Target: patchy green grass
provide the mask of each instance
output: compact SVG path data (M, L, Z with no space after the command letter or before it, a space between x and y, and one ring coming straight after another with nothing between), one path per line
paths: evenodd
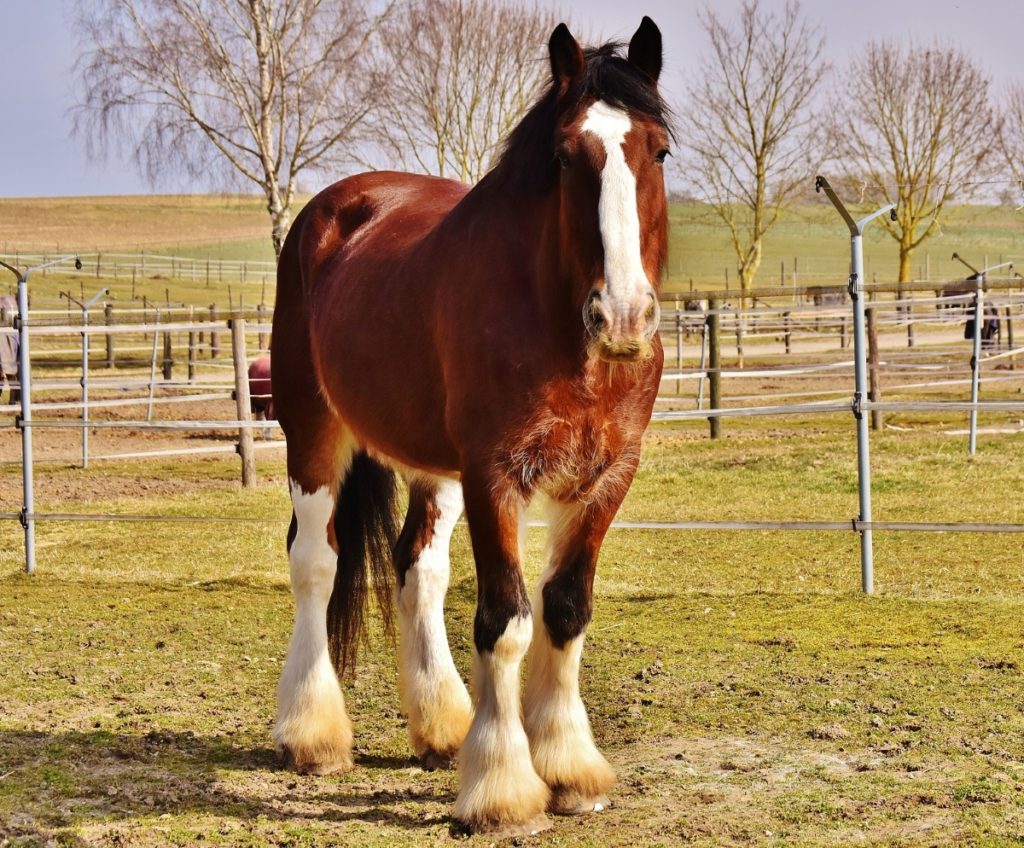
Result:
M597 738L620 775L609 811L586 820L559 819L554 829L522 845L1011 845L1024 840L1024 720L1019 689L1024 657L1024 553L1019 536L876 533L877 597L861 596L854 533L612 531L608 537L597 576L595 614L584 659L583 689ZM260 518L237 524L44 523L39 529L39 573L20 574L20 532L9 522L0 531L0 843L14 845L420 845L467 841L448 818L457 783L452 773L423 773L410 758L397 698L393 648L377 633L346 690L357 731L356 769L340 778L301 777L279 770L269 739L277 683L293 617L283 540L288 512L281 461L261 458L262 486L241 490L232 460L171 461L46 471L121 490L124 479L136 474L140 496L43 501L42 509ZM696 426L653 429L623 518L845 518L857 512L852 435L847 420L799 425L729 424L725 439L711 444ZM975 459L968 461L962 440L923 430L874 436L877 519L1022 521L1021 436L986 436ZM475 583L465 527L456 530L449 608L450 641L459 669L468 673ZM527 538L528 576L535 580L541 564L543 531L531 530ZM178 491L145 496L146 479L180 482Z

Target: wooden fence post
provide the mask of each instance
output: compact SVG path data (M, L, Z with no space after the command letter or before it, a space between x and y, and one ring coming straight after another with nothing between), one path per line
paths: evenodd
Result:
M216 323L218 319L218 313L217 306L215 303L210 305L209 310L209 319L211 323L210 334L210 354L211 358L216 358L219 356L220 348L219 334L215 328Z
M707 321L709 344L709 369L710 409L715 410L720 408L721 395L720 386L720 316L717 311L720 305L720 300L712 298L709 302L709 313L707 317ZM710 426L710 438L715 439L719 438L721 430L721 418L717 416L712 416L708 418Z
M1005 310L1007 333L1007 345L1009 350L1014 350L1014 335L1013 330L1012 307L1008 305ZM1014 355L1008 358L1008 366L1009 370L1015 370Z
M876 317L876 307L868 306L866 310L869 357L869 401L877 403L880 399L879 360L878 339ZM871 425L873 430L881 430L883 423L881 410L871 409Z
M787 311L783 313L784 321L784 336L785 354L791 354L791 313Z
M251 414L245 334L245 319L235 315L230 321L235 382L235 392L237 415L239 421L245 424L251 421ZM250 427L244 426L239 429L239 440L238 449L242 465L242 483L244 487L253 487L256 482L253 433Z
M268 344L268 338L267 334L261 327L266 324L267 314L266 304L262 302L257 306L257 318L258 322L261 326L258 336L258 346L261 353L267 350Z
M189 316L190 328L188 332L188 349L187 378L189 383L193 383L195 379L195 373L197 350L197 334L194 327L195 319L195 314L194 306L189 306Z
M164 331L163 336L163 359L162 364L163 380L170 381L173 376L173 363L172 340L171 331Z
M114 367L115 360L114 337L113 333L107 333L105 338L106 342L106 360L105 364L108 369ZM104 321L107 326L114 324L113 313L113 305L109 302L104 305Z

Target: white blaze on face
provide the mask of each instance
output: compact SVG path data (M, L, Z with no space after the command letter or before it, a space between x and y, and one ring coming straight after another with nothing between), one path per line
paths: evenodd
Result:
M613 310L624 309L651 288L642 264L640 244L640 227L637 203L637 186L635 177L626 161L623 146L626 136L632 125L628 113L598 100L588 110L581 129L598 137L604 145L606 160L600 176L599 223L604 250L606 301Z

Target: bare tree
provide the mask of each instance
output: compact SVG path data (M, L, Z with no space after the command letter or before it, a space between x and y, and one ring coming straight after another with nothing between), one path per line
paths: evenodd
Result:
M1012 177L1017 184L1015 193L1018 198L1024 197L1024 84L1016 83L1009 86L1006 92L1004 102L1004 113L1000 143L1001 152Z
M976 64L960 48L933 46L902 47L888 42L873 42L846 68L833 109L835 153L847 180L861 184L863 196L897 203L896 220L880 219L899 247L898 282L910 280L912 251L938 230L942 213L949 201L969 199L988 175L999 133L999 121L989 103L989 81Z
M139 168L154 182L161 174L179 167L192 176L228 172L256 184L266 197L274 249L279 254L289 224L299 174L318 167L343 144L353 139L355 130L373 104L381 82L370 66L368 40L380 18L369 0L98 0L79 9L78 24L84 48L76 65L82 98L75 111L75 130L88 139L91 153L113 141L129 143Z
M556 14L540 7L497 0L412 0L398 7L382 28L382 42L392 61L388 83L371 126L371 136L381 156L396 166L476 183L490 167L499 144L531 104L548 72L546 44L558 20Z
M811 165L808 156L812 98L828 67L822 58L824 39L820 28L805 22L799 2L789 0L780 14L762 9L760 0L743 2L737 21L726 22L708 7L700 16L710 47L682 114L684 154L681 175L730 230L742 293L746 295L761 262L763 238L810 177Z

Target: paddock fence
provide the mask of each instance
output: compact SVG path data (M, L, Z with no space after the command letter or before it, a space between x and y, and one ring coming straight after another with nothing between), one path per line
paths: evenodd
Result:
M707 420L713 437L728 418L771 415L848 415L855 421L868 414L877 428L885 415L965 411L971 415L971 428L949 434L977 436L977 415L1016 432L1024 429L1024 381L1024 347L1016 347L1014 333L1024 319L1024 299L1019 280L985 280L974 292L948 292L963 282L865 285L871 391L865 398L852 389L855 369L853 298L843 286L802 288L795 298L791 287L755 289L742 301L726 301L721 290L663 296L661 326L666 362L653 422ZM1 322L0 333L18 334L27 352L21 404L0 405L0 415L22 435L25 494L20 512L0 512L0 519L19 520L26 533L26 571L34 570L34 522L94 521L244 522L277 523L278 519L192 515L109 514L37 512L33 506L31 436L34 431L80 431L81 463L231 452L238 454L244 486L255 483L255 452L283 448L276 423L252 420L247 371L253 357L268 350L272 314L266 305L222 314L217 308L139 306L103 303L103 324L91 320L88 310L31 309L26 321ZM666 521L615 522L616 529L854 532L884 531L1022 533L1024 524L874 521L856 517L836 520ZM89 434L102 430L218 434L221 444L89 454ZM217 417L185 415L189 407L205 412L217 408ZM976 331L964 332L975 313L982 315ZM981 341L985 315L996 318ZM982 400L976 395L981 385L995 397Z

